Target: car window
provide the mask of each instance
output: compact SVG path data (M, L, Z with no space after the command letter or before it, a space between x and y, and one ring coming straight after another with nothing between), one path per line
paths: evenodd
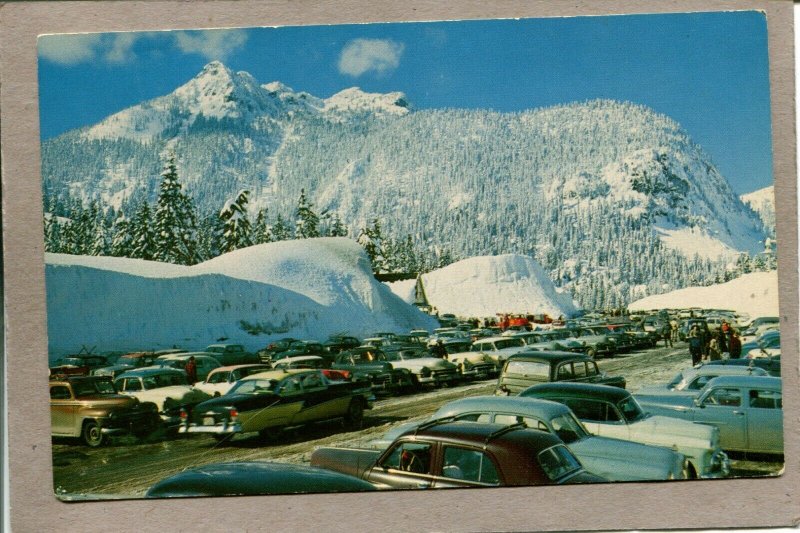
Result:
M497 470L490 457L485 453L481 451L468 449L452 446L444 446L442 476L451 479L460 479L473 482L495 485L499 484L499 478Z
M393 469L416 473L430 473L431 445L426 443L415 443L404 442L396 445L388 456L382 461L380 466Z
M629 397L617 403L617 407L626 421L631 422L635 421L646 416L641 407L633 396L629 396Z
M284 380L281 384L278 390L278 394L292 394L296 393L301 392L300 378L296 377L292 377Z
M562 415L563 416L554 417L551 421L552 428L558 437L563 441L568 444L586 437L587 435L582 426L572 416Z
M586 371L587 369L586 375L589 376L595 376L599 374L599 371L596 363L592 361L590 362L586 362Z
M279 382L277 380L261 379L253 379L240 381L229 391L229 394L256 394L274 391Z
M568 398L562 402L572 409L574 413L579 419L600 422L620 422L620 416L614 406L607 402L584 399Z
M707 395L704 401L704 405L715 405L736 407L741 405L741 394L738 388L715 388Z
M687 390L700 390L704 388L708 382L716 376L712 375L703 375L697 377L689 383L686 387Z
M54 386L50 388L50 399L70 399L71 397L70 391L68 387L64 386Z
M540 377L545 380L549 380L550 367L548 363L532 361L523 361L509 360L506 367L505 372L508 374L522 374L531 377Z
M535 418L509 414L496 414L494 420L495 423L508 425L520 423L524 423L528 427L550 432L550 428L542 421ZM487 422L490 420L484 420Z
M304 390L313 389L322 387L324 384L320 375L316 373L312 373L307 375L302 378L302 386Z
M141 382L139 378L129 378L125 380L124 390L129 391L142 391L142 386Z
M495 342L495 348L499 350L500 349L510 348L517 347L524 347L525 343L522 339L512 338L507 339L499 340Z
M208 383L216 384L217 383L226 383L231 372L225 371L223 372L218 372L213 374L208 377Z
M574 376L571 363L566 363L559 366L557 370L557 380L566 380L573 379Z
M781 392L769 390L751 390L749 393L749 404L751 408L766 409L782 409L782 396Z
M544 471L549 478L554 481L580 469L581 467L580 463L570 451L563 445L557 445L540 452L537 456L538 461Z
M577 379L584 378L586 375L586 367L585 363L579 362L575 362L573 365L574 377Z

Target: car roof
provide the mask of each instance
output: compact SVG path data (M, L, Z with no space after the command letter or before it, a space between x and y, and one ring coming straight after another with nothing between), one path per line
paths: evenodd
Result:
M260 367L264 367L265 369L269 369L269 365L264 364L260 363L254 363L250 364L241 364L224 366L213 369L209 374L209 375L226 371L230 371L243 368Z
M512 335L508 335L506 336L497 336L482 338L475 341L474 344L489 342L494 342L496 341L513 339L516 337Z
M781 378L764 375L755 376L751 375L738 375L734 376L720 376L710 380L706 386L706 390L716 386L747 387L763 387L778 390L782 390Z
M117 376L115 380L125 377L144 377L154 375L167 373L185 375L185 371L169 367L155 366L146 367L127 371Z
M745 375L754 374L758 375L765 371L759 368L758 369L738 366L716 365L702 365L704 366L688 368L682 371L683 377L691 377L712 374L718 375L723 374Z
M610 401L615 403L630 396L630 392L622 388L606 385L571 382L554 382L552 383L544 383L535 385L521 392L520 396L536 395L540 394L545 395L552 395L567 394L578 397L585 397Z
M272 370L251 374L240 381L262 379L282 379L287 376L295 374L310 372L318 372L317 370L311 369L291 369L284 368L277 370Z
M540 445L542 449L563 442L557 437L549 433L527 427L523 425L510 425L469 422L441 422L431 421L429 425L424 423L403 433L403 436L432 437L443 440L464 444L484 447L490 442L498 442L518 439L508 437L513 433L524 434Z
M560 351L543 351L527 350L510 356L507 360L508 361L516 360L527 361L559 362L564 360L587 361L592 361L591 357L579 353Z
M474 396L460 399L446 403L434 414L434 418L443 418L471 412L486 412L495 411L518 414L524 416L535 416L549 419L570 412L569 408L562 404L555 402L536 398L516 396Z
M214 359L213 354L206 352L185 352L181 353L174 353L162 355L155 359L162 360L188 360L189 357L195 357L195 359L202 358L210 358Z

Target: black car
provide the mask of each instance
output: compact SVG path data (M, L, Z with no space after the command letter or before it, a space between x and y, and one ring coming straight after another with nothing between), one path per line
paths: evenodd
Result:
M350 492L377 490L372 484L354 477L324 469L294 464L256 461L216 463L193 468L165 478L153 485L146 493L147 498L195 497L208 496L252 495L309 493Z
M599 370L595 361L590 356L569 352L527 351L510 356L504 363L495 391L495 395L516 394L535 384L546 382L565 381L602 384L625 388L626 384L625 378L620 376L610 376Z
M349 349L355 348L361 345L361 341L357 337L342 335L333 335L321 344L329 353L336 354Z
M723 359L714 361L710 361L703 363L710 365L728 365L739 366L758 367L767 371L770 376L779 377L781 376L781 360L780 355L767 357L750 359L744 359L740 358L734 359Z
M375 393L390 393L417 388L416 380L411 372L405 369L395 369L389 361L385 353L380 349L369 346L363 346L338 354L331 368L335 370L341 370L349 372L354 381L369 381Z

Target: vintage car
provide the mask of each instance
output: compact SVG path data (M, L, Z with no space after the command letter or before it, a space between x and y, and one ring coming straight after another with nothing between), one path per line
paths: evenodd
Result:
M653 415L662 415L715 426L720 429L720 444L724 450L771 454L783 454L783 424L781 379L769 376L729 375L715 378L708 383L703 393L698 397L677 395L658 398L639 399L642 408Z
M210 372L204 381L194 384L194 387L212 396L219 396L227 393L234 384L239 380L249 375L269 370L271 366L262 364L243 364L220 367L215 369Z
M773 356L780 356L781 352L781 338L779 330L771 330L761 335L754 342L756 346L751 346L749 342L742 346L742 357L750 359L765 358Z
M387 359L395 369L405 369L412 373L419 385L429 385L438 386L455 383L461 379L457 365L450 361L435 357L428 352L417 347L392 349L385 351Z
M567 352L529 351L512 356L508 359L502 369L495 391L495 395L514 395L529 387L538 383L554 381L571 381L591 383L600 383L625 388L626 382L622 376L610 376L599 370L595 361L590 356Z
M649 395L680 395L697 396L712 378L724 375L767 375L766 370L756 367L740 366L702 365L696 367L684 369L676 375L673 379L666 383L643 386L637 392L637 397L643 397Z
M222 366L216 358L211 356L204 352L185 352L187 353L171 354L160 356L153 361L153 365L178 369L183 371L190 357L194 357L196 368L196 376L198 381L202 381L206 379L210 372Z
M277 370L282 369L320 369L325 376L329 379L338 381L351 379L351 372L344 370L336 370L328 368L329 364L328 360L318 356L297 356L295 357L289 357L280 359L275 362L272 368Z
M474 352L470 351L471 343L466 341L451 341L443 343L448 355L448 360L457 366L463 379L468 380L489 379L497 376L498 370L495 360L484 352Z
M505 360L512 355L526 350L527 346L522 339L505 336L499 336L495 337L489 337L480 339L472 343L471 351L485 354L491 357L495 362L498 369L502 367Z
M113 379L120 374L131 369L143 367L152 365L156 355L150 351L144 352L132 352L124 354L117 358L113 365L96 368L91 371L91 375L104 376L109 376Z
M535 331L531 332L525 332L515 333L513 337L523 339L527 345L529 349L541 351L567 351L581 353L585 353L587 350L586 345L574 338L566 337L555 331Z
M160 424L157 408L153 403L139 401L135 398L117 394L110 377L86 377L72 376L49 381L51 418L51 434L55 437L78 437L88 446L95 447L106 443L109 436L129 433L139 436L145 436Z
M587 327L583 327L569 330L573 337L586 346L585 354L592 358L597 358L600 356L609 357L614 355L616 347L614 343L607 334L599 334Z
M723 359L715 361L706 362L703 364L710 365L734 366L757 367L766 370L769 375L775 377L781 377L781 359L780 355L775 355L776 356L763 357L752 359Z
M120 394L132 396L143 402L152 402L156 404L162 420L169 428L179 424L181 409L190 409L195 405L209 398L210 395L189 385L184 371L176 369L156 366L132 370L121 374L114 380L114 386Z
M205 353L216 359L222 366L227 366L247 364L257 364L261 362L259 356L255 354L246 351L243 345L239 344L211 344L205 348Z
M520 393L521 397L542 399L559 402L570 408L592 434L650 445L668 447L684 455L688 461L688 477L693 478L715 478L728 476L730 469L729 460L721 448L719 431L715 428L668 417L651 415L645 412L630 392L620 388L602 385L571 383L548 383L534 386Z
M161 480L151 487L146 494L147 498L222 496L343 492L372 491L376 490L374 485L354 477L324 469L295 464L259 461L213 463L188 469Z
M524 423L529 427L552 433L561 439L587 470L610 481L635 481L683 479L688 477L688 463L683 455L668 448L653 446L623 440L592 435L566 406L556 402L524 397L476 396L453 401L442 406L431 416L431 420L445 420L481 422L504 424ZM401 425L386 434L382 440L371 441L370 445L385 447L412 425Z
M55 363L49 370L50 376L61 376L61 377L74 375L79 376L87 376L91 374L91 371L97 368L108 366L108 360L103 356L84 353L72 355L58 359Z
M391 393L411 390L417 387L416 377L408 370L401 368L394 368L383 351L377 348L363 346L337 354L334 362L330 368L349 372L354 381L367 381L371 383L373 391L377 393Z
M459 488L476 487L513 486L602 482L603 478L586 472L580 462L558 437L540 430L527 428L524 424L505 425L434 420L411 429L401 435L385 450L353 448L317 448L311 455L311 465L336 471L363 479L383 489Z
M371 409L374 398L367 383L329 380L320 370L296 369L282 369L253 374L242 379L225 395L203 402L196 406L191 413L182 412L183 421L179 433L206 433L220 439L236 434L256 432L265 437L276 433L281 429L329 419L342 418L351 427L360 427L365 409Z
M257 353L262 363L266 364L270 363L275 355L287 349L291 343L298 340L290 337L286 337L269 343L266 347L258 351Z
M330 335L327 340L322 343L322 345L327 352L334 354L360 346L362 344L357 337L342 335Z

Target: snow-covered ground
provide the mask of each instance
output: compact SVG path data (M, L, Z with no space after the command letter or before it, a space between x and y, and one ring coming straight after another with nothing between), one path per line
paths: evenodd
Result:
M725 283L702 287L690 287L658 295L650 296L631 303L628 307L631 311L638 310L645 310L694 307L728 309L747 314L754 318L760 316L778 316L779 312L777 271L749 273Z
M321 238L265 244L235 251L194 266L182 266L134 259L46 254L46 278L49 348L51 357L77 351L84 345L99 351L157 349L177 346L189 349L200 349L220 339L243 344L250 350L262 349L270 340L284 336L323 340L330 334L344 332L361 337L376 331L406 332L414 328L432 329L438 325L435 320L399 299L373 277L367 257L358 243L345 238Z
M463 317L493 317L498 313L522 313L537 314L546 313L553 317L572 315L576 310L569 294L559 293L539 264L532 258L520 255L507 254L498 256L484 256L469 258L423 275L422 282L428 302L441 313L451 313ZM415 294L415 280L388 283L394 293L407 302L413 303Z

